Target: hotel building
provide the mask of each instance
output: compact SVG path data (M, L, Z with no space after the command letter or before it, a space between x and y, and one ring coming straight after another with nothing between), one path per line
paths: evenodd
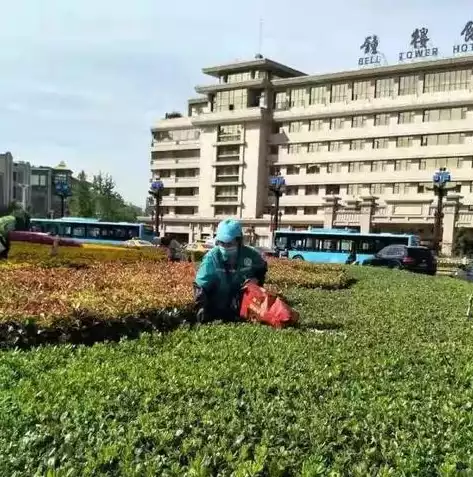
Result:
M212 235L220 218L231 216L241 219L248 234L252 233L260 245L269 245L273 198L268 188L268 178L279 171L284 176L287 186L281 201L281 226L304 230L308 227L357 228L364 232L410 232L420 234L425 241L432 238L436 198L431 186L433 174L438 167L448 167L453 181L444 206L443 251L450 254L456 228L473 229L473 56L418 62L320 75L309 75L258 55L254 60L204 68L203 72L215 80L211 84L195 87L200 96L189 100L187 115L170 114L152 126L151 179L160 178L164 185L162 204L162 231L189 242Z

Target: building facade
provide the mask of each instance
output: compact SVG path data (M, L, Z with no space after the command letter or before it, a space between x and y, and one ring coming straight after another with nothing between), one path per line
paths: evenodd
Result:
M473 229L473 56L427 61L321 75L309 75L264 58L203 69L204 73L217 79L214 84L195 87L201 98L189 100L187 116L161 120L152 127L151 164L151 180L159 177L165 185L162 201L163 231L190 241L211 235L221 217L232 216L240 218L249 233L255 234L261 246L269 243L273 199L268 188L268 177L279 172L285 177L287 186L280 203L282 227L358 228L362 231L419 233L426 242L432 239L436 200L431 186L433 173L440 167L448 167L453 181L445 203L442 245L445 254L451 252L457 228Z
M0 154L0 207L5 207L9 205L12 201L13 187L13 155L9 152L5 152L7 153Z

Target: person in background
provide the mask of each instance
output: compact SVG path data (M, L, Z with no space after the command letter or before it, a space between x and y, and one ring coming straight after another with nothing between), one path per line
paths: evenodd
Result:
M169 261L173 262L177 262L181 260L182 256L182 250L180 245L175 239L171 239L169 236L165 236L160 239L160 246L166 249L168 256Z
M7 259L10 249L10 232L14 230L15 228L16 221L15 217L11 216L7 216L0 219L0 259Z
M216 237L216 246L207 252L198 270L194 284L194 292L197 309L197 321L201 323L215 319L221 319L227 321L234 321L238 319L242 288L245 283L252 281L260 286L264 285L267 269L267 264L263 257L254 249L243 244L243 234L242 227L239 221L232 219L226 219L218 225Z

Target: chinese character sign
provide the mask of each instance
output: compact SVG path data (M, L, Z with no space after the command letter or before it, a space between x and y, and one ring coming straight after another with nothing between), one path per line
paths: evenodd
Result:
M461 37L463 37L464 42L461 44L454 45L453 50L453 54L473 52L473 21L468 21L461 32Z
M438 48L434 47L429 47L428 44L430 42L429 31L425 26L421 28L417 28L412 32L411 37L410 45L413 49L408 51L399 53L399 61L428 58L429 57L434 57L438 56Z
M372 35L366 37L363 43L360 47L360 51L362 49L365 56L360 58L358 62L359 66L370 66L377 65L381 64L381 58L379 54L378 48L379 44L379 39L377 35Z

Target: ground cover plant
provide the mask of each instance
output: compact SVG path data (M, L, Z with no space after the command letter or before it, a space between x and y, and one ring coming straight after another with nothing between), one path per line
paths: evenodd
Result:
M135 336L142 330L167 330L193 318L193 298L192 285L195 274L195 265L191 263L172 264L164 261L165 257L159 250L116 250L60 247L58 256L50 257L50 246L15 244L12 250L11 259L0 265L2 292L0 296L0 346L27 346L49 342L89 343L106 339L118 339L122 336ZM272 260L267 282L272 291L282 294L290 287L301 287L334 289L348 286L347 272L339 267L309 266L287 261L283 262Z
M287 291L300 312L307 328L278 330L251 324L181 327L170 333L145 334L136 340L98 344L91 347L65 345L34 348L28 351L2 351L0 357L0 476L101 476L118 475L141 476L232 476L315 476L470 475L473 471L473 327L465 318L467 301L473 286L453 279L418 276L405 272L351 266L348 271L358 279L350 289L331 291L296 288Z

